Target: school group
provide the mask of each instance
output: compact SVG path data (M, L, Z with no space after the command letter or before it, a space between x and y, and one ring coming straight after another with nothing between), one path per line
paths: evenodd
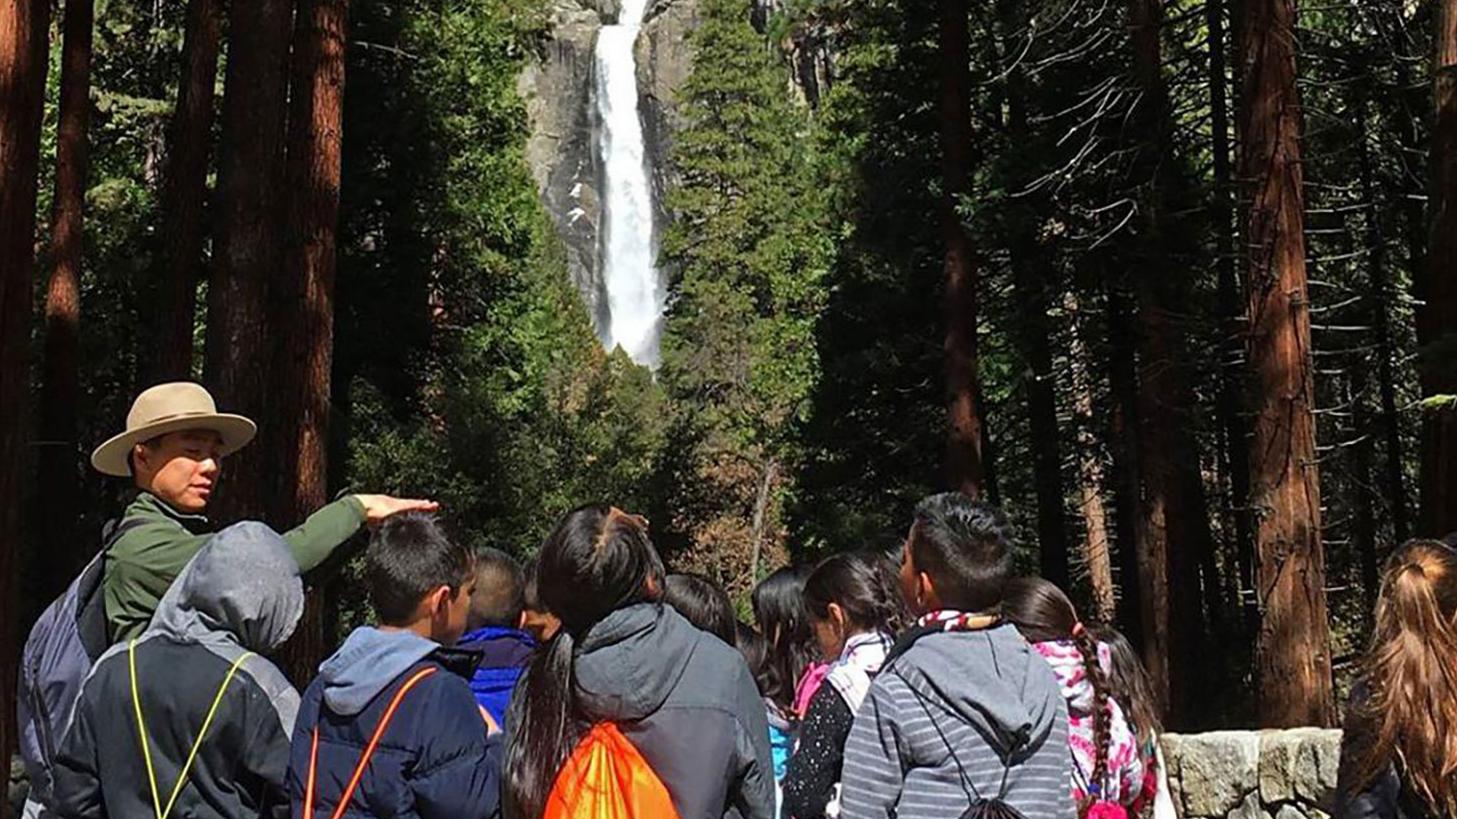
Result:
M136 483L137 497L109 532L99 557L33 627L24 658L18 702L30 792L27 816L136 819L350 816L560 818L926 819L1176 817L1158 741L1157 708L1141 663L1126 639L1109 626L1083 623L1065 592L1043 579L1014 576L1011 527L999 509L954 493L931 495L917 504L898 545L838 553L812 566L781 568L753 588L753 626L739 621L727 593L703 577L666 573L644 519L607 504L580 507L562 518L525 568L500 551L473 548L446 535L429 501L354 494L325 507L287 534L250 521L212 532L205 513L224 458L251 441L256 428L247 418L219 413L201 386L177 382L139 395L123 432L96 449L93 466ZM1371 658L1350 706L1338 812L1343 817L1451 815L1457 736L1419 710L1457 688L1422 644L1444 633L1456 663L1457 557L1439 541L1417 541L1396 550L1385 577ZM363 573L376 624L352 631L301 695L267 656L291 635L304 611L302 576L367 524L372 527Z

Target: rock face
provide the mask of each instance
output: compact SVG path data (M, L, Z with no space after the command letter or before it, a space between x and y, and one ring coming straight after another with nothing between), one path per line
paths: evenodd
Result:
M1161 740L1169 773L1171 794L1183 819L1324 819L1332 809L1335 793L1341 734L1340 730L1298 729L1282 731L1231 731L1192 735L1165 735Z
M530 131L525 154L541 197L564 244L569 274L598 326L606 308L597 249L601 213L599 160L593 144L595 111L591 93L595 82L594 47L601 24L616 15L616 0L553 0L551 7L551 35L538 59L528 63L518 80L518 90L526 103Z
M594 91L597 82L594 51L599 28L616 20L620 0L550 0L550 36L538 58L525 67L517 87L526 103L530 127L526 156L540 194L566 249L568 274L584 300L598 329L606 325L606 301L598 246L602 219L602 175L596 142L598 122ZM659 214L673 175L666 159L671 149L673 131L682 123L676 108L678 92L691 70L692 57L686 35L698 24L697 0L655 0L648 9L636 47L644 133Z

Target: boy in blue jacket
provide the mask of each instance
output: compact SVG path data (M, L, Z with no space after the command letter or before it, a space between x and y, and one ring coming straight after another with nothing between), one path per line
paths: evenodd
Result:
M380 626L358 628L320 668L320 674L304 694L293 735L288 785L298 819L335 816L340 803L346 816L482 819L497 814L500 785L500 740L496 724L478 708L468 682L475 668L475 655L451 649L465 629L475 578L471 551L448 540L430 516L411 513L383 522L368 547L366 577Z
M482 658L470 684L477 701L499 725L504 725L506 710L516 684L538 645L534 637L522 629L525 601L525 575L520 565L510 556L496 549L485 547L475 553L475 588L471 601L467 632L458 643L460 648L477 654Z

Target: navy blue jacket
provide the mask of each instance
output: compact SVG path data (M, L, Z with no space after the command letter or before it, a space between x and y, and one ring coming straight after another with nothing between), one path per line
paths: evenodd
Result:
M292 740L288 782L296 819L309 819L303 808L314 731L317 726L318 742L313 817L326 819L333 813L376 728L400 687L420 669L435 667L403 697L351 799L345 816L481 819L498 815L500 789L500 737L488 737L486 727L468 683L477 659L473 654L451 651L413 634L363 627L352 633L338 652L321 666L319 675L303 696Z
M1437 814L1431 811L1406 783L1394 761L1388 763L1386 770L1369 783L1357 784L1357 766L1361 758L1376 741L1379 727L1366 709L1370 691L1364 679L1354 685L1347 704L1339 767L1337 793L1333 814L1334 819L1435 819Z
M507 708L516 684L537 648L537 642L530 634L516 629L488 626L466 633L456 645L459 649L478 653L482 660L475 671L470 684L477 702L490 713L498 725L505 725Z

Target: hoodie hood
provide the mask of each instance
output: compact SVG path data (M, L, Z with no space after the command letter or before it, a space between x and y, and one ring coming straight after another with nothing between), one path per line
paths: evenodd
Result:
M369 626L358 628L350 634L338 651L320 665L319 672L323 685L323 698L330 711L342 716L353 716L361 713L376 696L398 678L402 673L440 648L439 644L408 631L385 631Z
M224 529L213 536L184 569L159 604L149 630L184 642L199 642L216 646L230 644L264 655L283 643L293 632L303 612L304 598L299 567L285 541L269 527L259 522L242 522Z
M933 632L922 637L890 665L885 673L899 673L914 690L972 726L1003 755L1016 753L1030 746L1040 747L1053 730L1064 708L1059 689L1047 664L1022 638L1013 626L1004 624L990 629L974 631Z
M590 628L577 644L574 668L577 696L587 714L594 720L628 721L641 719L657 711L675 688L699 642L705 635L669 606L652 603L639 603L617 610Z

